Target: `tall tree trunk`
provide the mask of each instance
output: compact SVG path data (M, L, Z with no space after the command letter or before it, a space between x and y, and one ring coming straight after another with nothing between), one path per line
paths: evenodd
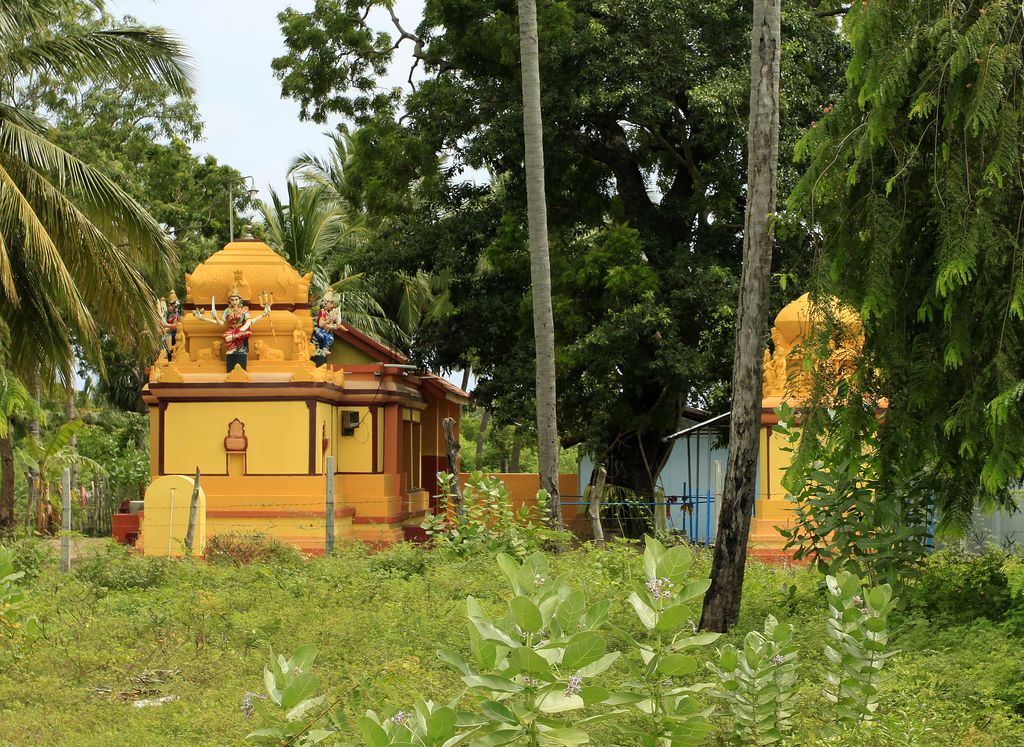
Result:
M477 434L475 448L475 469L483 471L484 450L486 434L487 429L490 423L491 415L489 410L484 409Z
M521 439L521 432L518 426L513 427L512 439L510 449L509 472L518 474L521 470L521 465L520 461L522 444Z
M741 279L732 390L733 400L726 474L711 574L712 581L705 597L701 623L702 629L723 632L738 620L751 515L757 486L758 438L761 411L764 334L767 322L777 176L779 125L779 74L781 43L779 0L754 0L752 33L750 113L748 135L748 187L745 222L743 263Z
M15 484L13 438L9 429L7 436L0 439L0 492L0 537L8 535L13 536L15 532Z
M467 364L463 371L462 375L461 386L460 388L464 391L468 391L468 389L471 373L471 367Z
M539 65L539 51L536 0L519 0L525 158L534 331L536 351L536 408L540 485L548 492L551 523L560 529L563 523L558 488L558 441L556 409L554 334L547 227Z

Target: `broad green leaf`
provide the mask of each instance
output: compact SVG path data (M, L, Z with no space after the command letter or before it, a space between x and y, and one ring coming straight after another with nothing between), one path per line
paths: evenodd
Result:
M456 652L449 649L442 649L437 651L437 655L440 660L446 663L461 674L468 675L475 674L467 660Z
M444 706L440 706L431 713L429 719L429 735L435 739L446 739L454 734L456 728L457 718L456 712L452 709Z
M360 732L367 743L369 747L385 747L389 744L390 740L387 734L381 726L374 720L368 716L363 716L357 721Z
M522 596L516 596L509 603L510 610L516 623L524 633L535 633L540 631L543 626L543 620L541 612L538 608L528 597Z
M549 728L545 728L541 726L541 735L542 743L547 744L555 744L564 745L571 747L589 743L589 737L586 733L579 730L567 727Z
M496 691L513 693L522 691L523 686L509 679L494 675L472 675L461 677L466 685L473 688L484 688Z
M595 704L604 702L610 695L609 691L603 687L593 686L582 687L580 695L586 705L591 706Z
M519 723L511 709L498 701L490 700L485 700L480 703L481 712L491 720L518 726Z
M500 568L508 578L515 594L522 594L525 590L521 588L520 577L521 566L510 556L504 553L500 553L496 556L496 560Z
M550 666L547 660L530 647L518 647L511 651L508 659L510 667L507 674L525 674L536 678L541 675L547 675L550 671Z
M606 654L597 660L577 670L579 676L585 678L595 677L608 669L621 654L617 650Z
M582 708L586 705L580 695L570 694L562 690L549 692L544 694L538 704L538 708L545 713L558 713Z
M563 670L573 672L579 669L599 660L605 653L605 642L600 636L591 632L582 632L573 636L566 648L561 663Z
M480 737L474 739L470 744L474 747L497 747L515 742L518 738L526 733L524 729L500 729L487 735Z
M264 667L264 685L270 699L277 705L281 705L281 692L277 687L277 683L274 674L269 667Z
M680 589L693 562L691 552L683 545L677 545L665 551L657 563L656 570L656 578L667 578L675 589Z
M660 660L657 667L657 671L661 674L668 676L679 676L688 675L697 670L697 663L695 659L689 656L682 654L674 653L663 656Z
M319 685L318 678L314 674L306 672L298 675L290 682L283 692L280 705L285 709L289 709L293 708L316 691Z
M655 630L660 631L672 631L677 630L687 623L692 617L692 613L689 607L679 604L668 608L662 611L659 615L655 626Z
M312 666L318 654L316 646L312 644L306 644L295 650L288 662L289 671L307 672Z
M640 597L635 591L628 596L628 600L638 615L643 625L649 630L654 629L657 619L655 611L645 602Z

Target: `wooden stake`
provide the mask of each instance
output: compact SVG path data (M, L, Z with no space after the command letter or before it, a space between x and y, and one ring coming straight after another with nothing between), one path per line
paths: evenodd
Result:
M200 468L197 466L195 474L193 490L191 498L187 530L184 541L187 555L191 556L193 549L195 527L197 519L198 502L200 489Z
M334 554L335 534L334 517L335 519L334 468L334 456L329 454L326 458L326 491L325 524L326 541L325 550L326 555L332 556Z
M442 426L444 431L449 473L454 476L452 487L454 494L456 515L462 516L464 510L459 480L460 474L460 445L454 434L455 419L449 417L442 420Z
M591 520L592 530L595 543L598 547L603 547L605 544L604 536L600 518L601 500L607 477L607 472L603 466L598 465L595 481L591 489L588 513Z

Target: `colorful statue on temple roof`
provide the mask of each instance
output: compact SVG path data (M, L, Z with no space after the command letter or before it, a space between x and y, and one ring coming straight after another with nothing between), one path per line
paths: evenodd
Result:
M246 370L249 347L248 342L251 333L251 326L269 316L271 311L270 303L264 302L263 313L255 317L250 317L249 308L245 306L237 283L229 293L228 306L218 318L215 303L215 299L211 297L211 314L208 318L201 307L196 308L193 313L196 319L228 328L222 335L226 361L226 371L231 372L237 365Z
M318 367L324 365L333 345L335 332L344 331L346 327L340 322L339 312L336 307L334 295L329 291L321 300L315 326L310 340L314 349L312 359Z
M181 322L182 306L173 289L165 300L160 298L159 306L163 335L161 342L162 348L167 354L169 360L173 359L173 354L177 345Z

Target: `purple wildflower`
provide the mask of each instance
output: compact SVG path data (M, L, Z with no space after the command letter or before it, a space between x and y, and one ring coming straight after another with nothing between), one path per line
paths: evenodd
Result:
M863 608L864 604L864 598L860 595L854 595L851 600L854 605L859 608Z
M567 681L565 694L568 696L580 694L583 682L581 677L573 674Z
M655 600L666 598L670 598L672 594L673 583L667 578L653 578L648 581L646 585Z
M252 692L246 692L242 699L242 703L240 708L246 718L251 718L254 714L254 700L261 700L266 699L266 695Z
M409 718L409 714L403 710L399 710L392 716L390 720L394 723L400 725L404 724Z
M785 663L785 659L781 654L776 654L771 660L773 664L777 665L781 665Z

